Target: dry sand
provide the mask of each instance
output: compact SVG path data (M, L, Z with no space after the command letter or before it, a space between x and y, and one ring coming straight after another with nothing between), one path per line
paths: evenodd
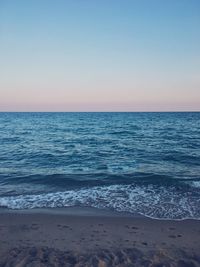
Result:
M200 221L194 220L175 221L165 220L155 220L142 217L134 217L126 215L119 216L115 214L111 214L79 213L77 215L55 212L51 213L40 211L36 211L32 213L20 212L0 212L0 267L7 266L25 267L40 266L96 266L100 267L119 266L151 266L164 267L172 266L187 267L200 266Z

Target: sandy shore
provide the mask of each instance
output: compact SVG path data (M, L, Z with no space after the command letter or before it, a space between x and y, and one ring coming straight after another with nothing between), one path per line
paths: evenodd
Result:
M17 267L26 266L94 266L102 267L109 266L187 266L200 266L200 221L192 220L177 221L163 220L155 220L142 217L136 217L125 215L97 213L92 211L82 212L65 212L55 211L51 212L38 210L33 212L14 212L0 211L0 267L17 266Z

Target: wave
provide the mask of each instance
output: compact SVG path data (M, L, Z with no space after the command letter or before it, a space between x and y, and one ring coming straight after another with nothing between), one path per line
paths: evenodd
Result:
M92 173L82 173L80 172L68 174L54 174L42 175L40 174L24 176L12 176L0 175L0 185L6 185L25 184L53 186L65 188L88 187L108 185L117 185L115 184L128 185L134 184L141 185L151 185L168 186L175 185L188 186L188 185L196 182L200 182L200 179L194 178L183 178L175 179L169 175L162 175L153 173L135 172L134 174L127 172L119 174L102 172Z
M194 165L199 166L199 162L200 158L198 154L194 155L185 154L180 152L173 151L170 153L168 152L163 158L163 160L171 162L176 163L176 162L188 165Z
M200 219L200 212L199 208L200 204L200 192L191 188L191 190L181 190L176 187L172 186L168 188L161 186L150 185L146 186L140 186L131 184L133 185L121 185L99 186L74 190L70 190L57 192L32 195L24 195L4 197L0 197L0 206L12 209L22 209L45 208L68 207L78 206L93 207L103 209L108 209L123 212L137 213L154 218L171 219L178 219L191 218Z

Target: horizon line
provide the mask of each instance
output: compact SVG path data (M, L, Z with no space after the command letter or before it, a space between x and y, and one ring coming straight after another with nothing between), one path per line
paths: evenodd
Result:
M161 111L157 110L153 111L119 111L115 110L117 111L0 111L0 113L187 113L196 113L200 112L200 110L174 110L176 111L171 110Z

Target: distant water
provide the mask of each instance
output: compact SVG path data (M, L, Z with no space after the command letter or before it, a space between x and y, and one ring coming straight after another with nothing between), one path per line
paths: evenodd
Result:
M200 113L0 113L0 206L15 209L26 209L46 207L59 207L78 206L95 207L104 209L137 213L156 218L171 218L175 219L188 218L200 218Z

